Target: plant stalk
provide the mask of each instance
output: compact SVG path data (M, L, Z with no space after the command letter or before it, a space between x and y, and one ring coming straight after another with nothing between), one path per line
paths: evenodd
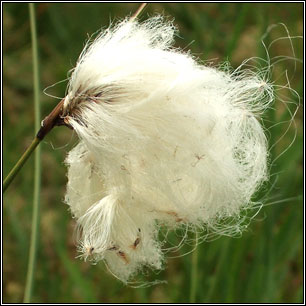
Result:
M41 149L39 146L35 152L34 173L33 207L32 218L31 239L29 252L28 267L25 290L24 297L24 303L30 303L32 297L34 278L34 274L36 262L36 257L38 240L39 226L39 215L41 180ZM35 131L39 130L40 124L40 120L41 116L40 111L40 105L39 96L40 92L39 79L39 61L38 56L37 35L35 13L35 8L33 3L29 3L30 26L31 30L32 45L33 67L34 98L35 120ZM37 136L34 140L34 144L36 139L39 140L37 144L39 144L40 140ZM33 150L36 148L34 146Z
M195 303L196 301L197 282L198 280L198 245L197 247L198 241L198 235L196 231L195 236L195 248L192 254L191 265L191 271L190 290L190 303Z
M27 160L40 142L41 141L39 138L35 137L31 144L24 153L7 176L3 182L3 192L5 192L5 191L18 173L21 169Z
M136 19L141 13L144 9L146 7L147 3L142 3L137 10L131 17L130 20L132 21Z
M43 121L42 125L39 130L39 124L37 127L38 132L35 138L30 146L22 156L10 172L3 182L3 192L5 192L8 187L18 173L21 169L26 161L40 142L50 131L54 126L59 125L65 125L69 127L70 126L62 122L60 116L64 102L64 98L52 111ZM144 9L148 3L142 3L137 10L132 16L130 20L132 21L138 17ZM37 117L37 113L35 116ZM36 42L36 37L35 40Z

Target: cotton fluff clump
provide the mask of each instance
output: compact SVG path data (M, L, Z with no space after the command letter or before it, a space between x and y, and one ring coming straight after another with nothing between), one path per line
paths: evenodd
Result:
M111 271L125 283L145 266L161 270L163 263L162 243L158 241L158 234L161 226L172 229L184 226L195 228L200 227L219 234L230 234L239 228L239 217L242 210L252 207L251 197L267 177L267 142L263 129L256 116L262 112L273 99L272 88L257 74L248 70L225 71L199 64L192 55L172 47L176 30L172 23L158 16L143 22L125 20L101 33L93 42L86 45L71 76L64 105L63 120L71 125L81 140L65 159L68 166L68 182L65 200L77 220L79 248L85 258L89 257L96 261L104 260ZM238 226L232 224L235 219Z

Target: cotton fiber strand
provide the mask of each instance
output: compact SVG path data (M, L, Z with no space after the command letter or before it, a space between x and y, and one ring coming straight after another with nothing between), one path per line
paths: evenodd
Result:
M79 143L69 153L66 159L68 170L68 181L65 199L77 221L77 233L79 248L85 259L89 258L95 261L104 260L111 272L126 283L146 266L155 269L163 269L162 243L157 239L160 228L176 229L182 227L206 229L217 234L234 234L238 230L241 211L252 207L251 197L267 178L267 143L263 128L257 118L273 100L272 86L252 70L222 70L203 65L189 53L173 47L176 30L172 23L158 16L141 23L127 19L101 32L95 40L86 45L71 75L64 106L64 121L73 127L80 139Z

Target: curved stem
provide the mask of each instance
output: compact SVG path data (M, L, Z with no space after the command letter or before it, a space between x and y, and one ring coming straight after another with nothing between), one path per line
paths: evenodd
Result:
M10 172L3 182L3 191L4 193L17 174L21 169L26 161L40 142L50 131L54 126L59 125L63 125L62 123L57 121L60 116L64 102L64 98L43 121L43 125L40 127L38 123L37 127L37 131L39 128L39 130L35 138L30 146L22 156ZM138 17L144 9L148 3L142 3L137 10L133 15L130 20L132 21ZM33 40L33 45L34 47L34 40L36 45L36 36ZM38 116L38 112L35 113L36 120ZM35 52L33 47L33 57ZM33 66L37 65L33 61ZM34 73L34 78L36 78ZM34 80L35 84L36 80ZM38 73L37 76L38 79Z
M7 176L3 182L3 192L6 190L15 177L19 172L27 160L40 142L41 141L39 138L35 137L31 144L24 153Z
M62 110L64 99L57 104L57 105L48 116L44 119L41 128L39 120L40 116L40 111L35 112L35 125L36 131L40 126L40 128L35 138L27 149L7 176L3 182L3 193L7 189L10 184L21 169L29 157L40 142L50 131L54 126L59 125L63 125L62 123L58 122L60 114ZM39 92L35 96L39 97Z
M25 291L24 298L24 303L30 303L32 295L34 274L36 258L37 245L38 241L39 221L39 206L40 202L39 199L40 195L41 179L41 149L39 146L35 152L34 179L33 204L31 238L29 254L28 267ZM29 2L29 8L31 28L33 63L33 70L34 92L35 118L35 130L38 130L40 126L40 113L39 92L40 94L39 85L39 69L38 56L37 37L34 4ZM41 142L37 136L34 140L37 139Z

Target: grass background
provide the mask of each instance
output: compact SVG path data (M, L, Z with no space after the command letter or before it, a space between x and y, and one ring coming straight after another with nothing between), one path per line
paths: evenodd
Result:
M270 129L268 137L271 144L279 140L271 151L271 161L287 148L289 149L271 165L271 181L257 197L267 196L266 204L263 208L240 238L223 237L211 242L205 242L198 247L197 280L196 302L207 303L290 303L303 302L303 254L302 157L303 119L301 106L295 117L296 126L291 126L285 136L281 137L289 126L290 114L286 106L293 111L297 105L276 101L274 108L265 113L266 127ZM77 254L73 239L74 222L62 200L65 192L66 170L63 162L67 153L76 142L76 138L70 130L61 127L54 130L42 143L42 182L39 244L33 296L32 302L43 303L79 303L84 302L115 303L176 303L189 301L191 261L192 254L182 257L168 259L166 269L157 275L150 273L146 278L150 280L159 279L169 282L146 288L128 288L109 275L102 263L94 266L75 258ZM303 3L211 3L203 4L153 3L147 8L141 19L160 12L174 19L180 31L176 46L187 47L203 60L210 60L217 64L228 58L235 68L246 58L266 55L260 41L270 24L284 23L292 36L303 35ZM6 175L30 143L34 135L34 126L31 39L27 3L4 3L3 11L3 177ZM68 70L73 67L87 37L101 27L107 27L110 20L117 20L136 10L138 4L100 3L73 4L67 3L41 3L36 5L41 74L41 87L44 88L66 78ZM3 303L22 302L26 275L31 223L33 188L33 156L3 196ZM302 96L303 84L303 67L299 62L295 68L290 60L278 64L272 77L276 83L285 84L282 72L288 69L292 87ZM289 39L276 41L270 51L270 56L292 56ZM41 93L42 115L47 115L58 101ZM278 25L266 38L266 43L286 35L284 28ZM65 94L66 81L48 90L49 94L61 97ZM302 58L302 39L292 41L297 58ZM298 99L287 90L280 90L284 100L298 103ZM288 147L296 133L296 140Z

